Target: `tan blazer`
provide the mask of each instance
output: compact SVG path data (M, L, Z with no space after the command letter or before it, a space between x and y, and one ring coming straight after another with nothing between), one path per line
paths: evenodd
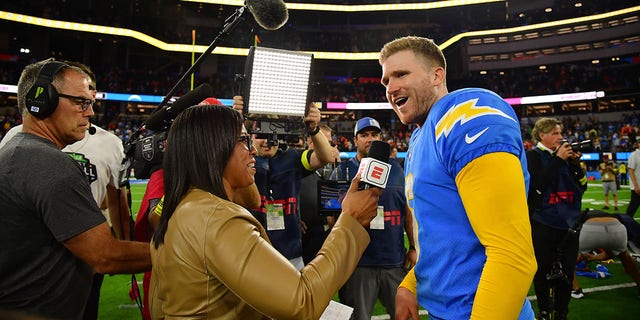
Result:
M316 258L300 271L296 270L287 259L274 249L260 223L244 208L199 189L191 189L179 205L170 220L163 244L157 248L151 244L153 270L150 287L150 308L153 319L318 319L334 295L350 276L369 242L369 236L363 227L353 218L345 215L340 217Z

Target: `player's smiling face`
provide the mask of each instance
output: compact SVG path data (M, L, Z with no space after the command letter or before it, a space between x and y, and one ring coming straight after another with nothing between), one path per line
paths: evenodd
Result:
M410 50L404 50L393 54L386 59L382 64L382 76L381 83L386 87L386 96L394 110L403 124L409 124L414 123L419 125L423 124L432 105L439 99L435 86L439 83L434 72L435 68L428 67L425 60L416 56L414 52Z

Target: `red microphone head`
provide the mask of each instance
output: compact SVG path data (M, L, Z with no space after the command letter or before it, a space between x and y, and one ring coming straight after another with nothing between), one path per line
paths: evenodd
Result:
M199 104L206 105L223 105L223 103L221 101L214 97L210 97L205 99Z

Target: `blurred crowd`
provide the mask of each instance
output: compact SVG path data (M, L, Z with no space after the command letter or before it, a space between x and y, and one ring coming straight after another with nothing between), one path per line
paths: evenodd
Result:
M594 152L628 152L633 151L633 143L640 140L640 112L616 112L617 121L602 121L597 113L583 116L566 116L558 117L563 123L565 130L565 138L570 142L578 142L586 140L592 140ZM104 108L91 120L96 124L112 132L125 141L131 138L132 134L140 128L144 121L144 116L125 114L113 105L113 108ZM376 111L383 130L382 139L401 152L406 152L413 127L408 127L402 124L396 119L391 110ZM353 133L347 128L353 128L357 115L352 112L347 112L338 115L330 114L324 116L323 121L334 129L332 140L333 144L341 151L347 152L356 150L353 141ZM2 126L0 138L12 127L21 124L21 117L15 108L5 108L4 114L0 114L0 122ZM521 123L522 136L527 150L536 145L531 136L534 119L530 118L522 118Z
M450 82L450 90L468 86L483 87L494 91L506 98L525 96L602 90L608 94L617 93L637 92L640 87L640 64L599 65L587 64L566 64L559 66L551 66L545 70L534 68L490 72L486 74L470 73L463 83ZM577 117L566 116L562 118L570 140L592 139L598 150L615 152L630 151L637 135L640 121L637 113L624 113L617 121L598 121L598 114L592 114L586 121ZM157 95L163 95L182 74L166 73L150 70L126 69L114 66L95 66L100 91ZM332 78L320 82L312 88L313 100L325 102L386 102L384 89L377 78ZM131 113L120 105L103 101L98 104L94 122L126 140L142 125L145 116ZM410 134L413 128L407 128L396 120L391 109L376 116L385 126L385 139L400 151L406 151ZM342 151L353 151L352 136L345 128L352 128L354 119L358 116L351 111L340 114L325 115L326 120L335 130L334 143ZM196 75L196 83L208 82L218 97L229 98L233 96L233 79L217 74L204 79ZM21 67L19 63L1 62L0 83L11 84L16 82ZM22 122L16 108L5 108L0 120L2 124L2 136L10 128ZM523 120L523 135L526 144L530 144L531 121ZM0 94L0 104L5 105L10 102L5 95Z
M466 77L460 80L453 79L449 83L450 90L466 87L480 87L490 89L505 98L591 91L604 91L608 94L637 92L640 87L640 62L631 61L604 61L598 64L587 62L546 66L544 70L537 68L521 68L497 71L477 72L468 72ZM125 68L118 66L97 65L93 68L98 76L99 91L108 92L162 95L166 93L182 75L185 70L170 71L160 70L148 70L141 68ZM378 77L364 77L333 76L315 80L316 84L311 88L312 100L326 102L386 102L384 88L380 83ZM217 73L204 77L197 72L194 74L196 83L208 82L218 97L229 98L233 96L234 81L233 76ZM12 62L0 62L0 84L17 84L20 70L24 67L22 63ZM185 89L177 93L184 93Z
M570 142L578 142L590 139L593 145L594 152L628 152L633 151L633 145L636 141L640 141L640 115L636 112L629 113L620 113L618 121L598 121L598 114L591 114L582 121L580 117L574 116L559 117L563 124L566 139ZM534 145L532 141L531 132L533 125L531 119L527 119L521 122L521 126L525 145L529 148Z
M356 52L378 51L383 43L401 35L416 34L429 36L439 43L460 32L523 25L580 16L602 13L602 7L594 3L584 3L582 7L574 7L571 1L554 2L554 11L544 13L531 10L521 15L510 14L506 19L495 19L495 13L506 10L497 6L485 6L482 14L473 11L473 6L456 9L444 9L426 19L417 12L405 11L402 22L395 19L397 14L390 12L377 12L373 15L379 19L374 22L362 20L358 14L322 16L320 12L290 11L290 20L281 30L267 31L260 28L237 28L221 45L246 47L256 44L294 50L342 51ZM198 36L209 38L216 32L220 24L236 7L177 2L175 7L164 2L96 2L39 0L28 5L19 2L3 3L3 9L47 18L109 25L137 30L171 43L190 43L192 30L185 25L199 21ZM542 70L537 67L481 72L470 72L456 79L448 78L449 91L465 87L480 87L490 89L505 98L591 91L605 91L608 96L619 94L636 94L640 88L640 63L636 57L593 63L589 61L551 65ZM185 72L184 67L167 66L155 68L132 65L91 64L97 77L98 91L107 92L164 95ZM597 114L585 121L568 113L558 114L558 118L562 116L571 140L591 139L601 151L629 151L638 134L638 116L634 113L627 113L616 121L597 121ZM352 70L342 70L342 74L332 75L324 74L313 80L311 100L325 102L386 102L385 92L377 74L370 76L353 76ZM125 141L142 125L145 116L116 103L102 101L96 105L95 123L115 133ZM194 72L194 83L209 83L213 88L215 97L230 98L235 94L234 72L229 69L207 74ZM412 128L408 128L396 121L390 109L376 115L386 129L384 138L400 151L405 151ZM335 129L334 142L342 151L353 151L352 136L345 128L351 128L353 119L363 114L325 114L325 120ZM8 94L0 93L2 135L11 127L21 123L20 115L16 111ZM0 84L16 84L21 70L30 62L22 59L17 61L0 61ZM351 1L322 0L301 2L336 4L369 4L402 2L385 0ZM635 1L617 1L606 6L609 11L631 6ZM531 125L523 118L523 136L529 145ZM175 95L183 95L188 88L180 88ZM443 23L451 14L458 15L453 23L450 19ZM207 15L207 22L196 19ZM206 38L197 38L198 43L204 42Z
M610 2L605 6L596 2L583 2L579 8L571 1L553 1L553 11L548 12L540 5L514 5L514 10L503 3L485 4L482 11L472 5L438 9L425 16L424 12L408 10L387 12L383 11L370 12L366 19L360 17L358 12L330 17L320 11L290 10L288 23L276 32L267 31L257 27L236 28L227 39L222 39L221 46L247 47L254 44L254 35L259 35L264 45L277 44L279 48L295 50L365 52L379 50L383 44L397 37L412 34L427 36L440 43L460 32L519 26L603 13L637 5L635 1L625 0ZM111 1L105 2L68 0L63 2L50 0L39 0L26 2L11 2L3 5L5 10L52 19L87 23L133 29L169 43L191 43L192 38L191 29L198 28L197 43L209 42L211 37L219 32L225 21L238 7L198 3L159 1ZM361 1L305 0L296 2L348 5L385 4L416 2L425 1L373 0ZM246 20L244 24L252 23Z

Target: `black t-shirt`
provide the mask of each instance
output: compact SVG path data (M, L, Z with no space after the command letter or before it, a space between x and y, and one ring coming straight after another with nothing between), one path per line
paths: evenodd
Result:
M106 221L92 196L88 180L76 162L66 154L62 152L50 141L37 136L21 132L11 139L0 151L0 208L0 280L0 309L19 310L42 316L60 319L80 319L91 288L93 270L89 265L76 257L64 246L63 242Z

